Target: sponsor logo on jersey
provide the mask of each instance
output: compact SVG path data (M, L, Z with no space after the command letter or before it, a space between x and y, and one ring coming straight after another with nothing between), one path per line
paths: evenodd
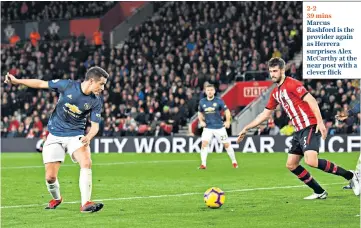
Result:
M82 113L79 108L75 105L74 105L67 103L66 102L65 107L66 107L70 110L69 111L75 114L80 114Z
M69 99L72 99L72 95L71 94L67 96Z
M215 108L211 107L207 107L205 110L206 113L214 113L215 112Z
M53 83L57 83L59 80L60 79L56 79L52 80Z

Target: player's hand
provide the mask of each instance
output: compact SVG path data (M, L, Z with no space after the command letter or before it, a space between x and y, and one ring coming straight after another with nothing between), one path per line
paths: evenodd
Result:
M230 123L231 122L228 121L224 122L224 126L225 128L229 128L230 127Z
M319 122L317 125L316 130L316 134L319 130L321 134L323 140L325 140L327 136L327 130L323 122Z
M83 138L82 136L80 140L84 146L89 146L90 144L90 140L87 136L83 136Z
M239 133L237 140L238 145L244 138L245 137L248 130L245 128Z
M343 114L337 115L334 117L339 121L343 121L347 119L348 117L348 116L342 113Z
M18 79L16 77L9 73L8 72L5 76L5 80L4 83L12 84L15 85L19 84L18 81Z
M206 123L204 121L200 121L201 128L202 126L203 128L206 127Z

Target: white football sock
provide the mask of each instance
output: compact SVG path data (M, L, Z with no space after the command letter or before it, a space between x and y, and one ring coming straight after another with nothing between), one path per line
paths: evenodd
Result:
M237 163L235 156L235 153L233 147L229 146L230 147L226 148L227 153L232 161L232 163Z
M86 202L90 201L92 188L92 169L82 168L80 169L79 186L81 194L81 201L82 207Z
M202 165L206 166L207 157L208 153L208 146L207 146L203 148L201 148L201 152L199 153L201 153L201 157Z
M46 181L46 185L48 190L51 195L52 195L53 199L60 200L61 197L60 192L60 186L57 178L56 181L54 183L50 184Z
M360 154L356 167L356 171L360 176L361 170L361 154Z

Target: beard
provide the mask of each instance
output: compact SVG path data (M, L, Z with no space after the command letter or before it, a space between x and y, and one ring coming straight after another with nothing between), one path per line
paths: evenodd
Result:
M281 76L277 78L275 77L273 77L272 80L274 83L280 83L282 79L282 76Z

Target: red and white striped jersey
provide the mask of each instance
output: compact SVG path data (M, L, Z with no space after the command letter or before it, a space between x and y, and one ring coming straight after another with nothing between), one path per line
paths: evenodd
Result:
M266 108L272 110L276 109L277 105L281 104L283 108L292 122L297 132L311 125L316 125L317 121L315 116L308 103L302 100L303 98L308 92L301 82L297 80L290 77L286 77L283 83L279 86L275 88L272 92Z

